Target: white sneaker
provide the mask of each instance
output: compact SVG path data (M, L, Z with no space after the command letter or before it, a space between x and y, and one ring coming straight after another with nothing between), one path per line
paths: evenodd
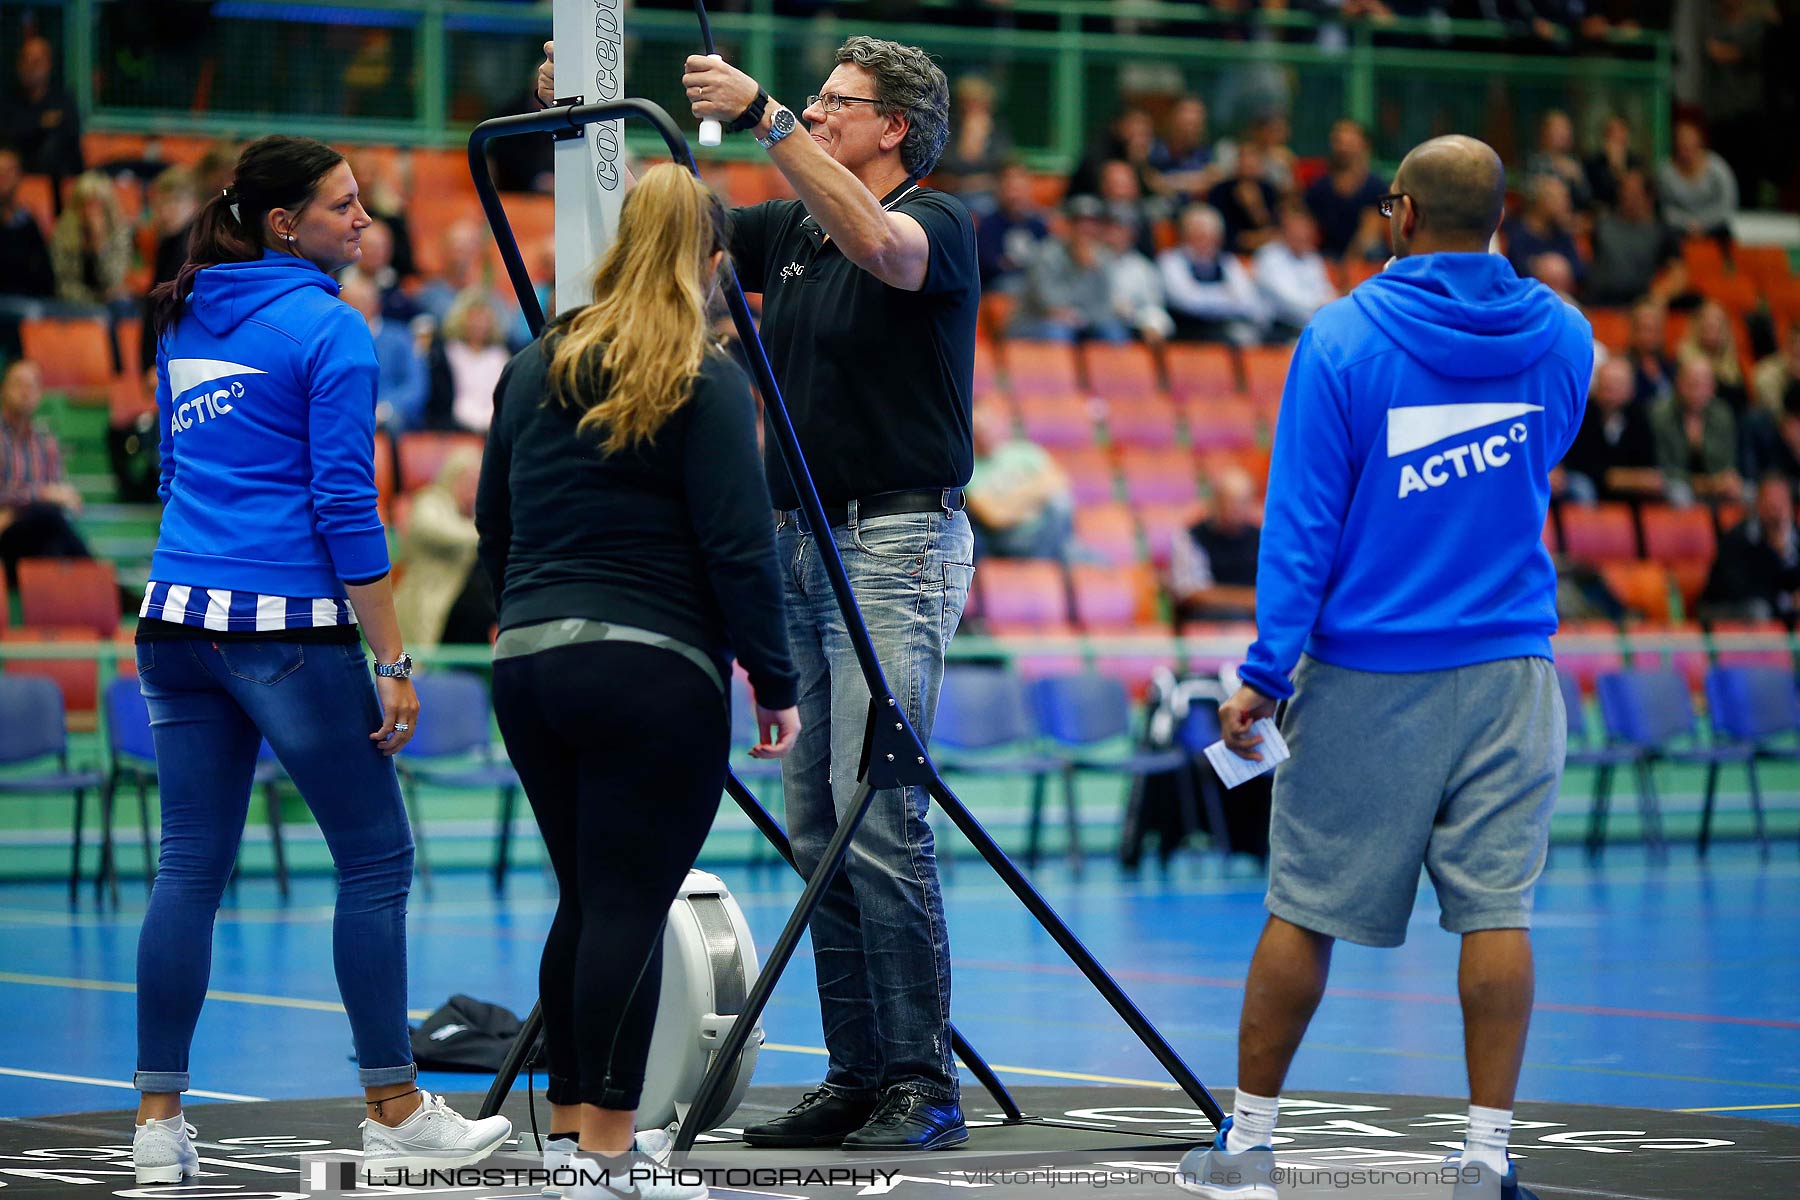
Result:
M472 1165L486 1159L512 1135L512 1123L500 1115L474 1121L463 1117L447 1106L441 1097L421 1090L422 1102L418 1110L399 1126L389 1127L368 1118L361 1123L363 1134L363 1174L369 1178L401 1170L445 1169Z
M679 1172L635 1149L618 1159L602 1160L588 1151L571 1156L568 1167L581 1182L563 1191L570 1200L704 1200L711 1195L704 1183L683 1181Z
M572 1159L578 1150L577 1140L572 1138L551 1138L544 1143L544 1170L552 1176L552 1181L543 1188L541 1194L547 1197L561 1197L565 1194L562 1186L553 1181L555 1174L570 1167ZM638 1153L660 1165L668 1164L673 1148L673 1138L666 1129L658 1128L636 1132L633 1149Z
M137 1184L180 1183L184 1177L196 1177L199 1173L198 1155L192 1140L198 1133L179 1113L174 1117L160 1120L152 1119L135 1127L132 1154Z

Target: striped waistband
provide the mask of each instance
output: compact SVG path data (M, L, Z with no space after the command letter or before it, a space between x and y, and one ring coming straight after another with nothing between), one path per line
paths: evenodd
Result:
M220 631L272 631L354 625L357 618L345 599L337 598L296 598L151 581L139 613L140 619L151 619Z
M667 635L636 627L582 618L565 618L502 630L494 643L493 654L495 662L571 645L603 641L631 642L666 649L681 655L703 670L724 695L726 688L718 666L709 655L695 646Z

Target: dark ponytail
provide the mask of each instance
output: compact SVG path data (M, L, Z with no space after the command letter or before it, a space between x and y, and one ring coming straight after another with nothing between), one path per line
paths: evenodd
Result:
M311 201L321 180L345 159L341 153L313 139L273 134L250 143L236 161L233 187L206 200L193 222L185 262L174 279L155 287L149 295L154 334L159 338L173 328L192 289L194 276L202 269L222 263L256 261L264 254L263 229L267 213L279 207L297 213Z

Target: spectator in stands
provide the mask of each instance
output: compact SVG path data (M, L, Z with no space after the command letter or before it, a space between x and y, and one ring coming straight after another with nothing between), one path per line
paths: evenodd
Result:
M1115 120L1106 137L1084 157L1070 177L1066 191L1069 197L1099 194L1101 169L1107 161L1120 160L1130 163L1139 176L1140 188L1144 194L1152 194L1157 188L1157 177L1150 161L1155 142L1154 119L1142 109L1131 107L1123 110Z
M1385 258L1388 253L1384 224L1379 215L1378 202L1386 189L1370 168L1371 152L1367 132L1358 122L1345 117L1333 123L1329 137L1328 170L1305 190L1305 203L1319 225L1322 255L1334 261L1352 258Z
M1617 207L1600 213L1596 219L1593 240L1594 256L1585 291L1590 303L1609 306L1629 304L1644 296L1665 302L1688 291L1688 280L1678 235L1658 216L1647 177L1636 168L1626 168L1617 176L1613 194Z
M957 81L951 111L957 115L949 140L934 175L934 183L962 198L978 216L985 216L994 206L1000 172L1012 150L1011 137L995 116L995 87L984 77L967 74Z
M1153 219L1152 201L1148 200L1141 189L1137 174L1129 163L1122 160L1114 160L1103 165L1100 178L1100 198L1105 206L1107 220L1131 229L1132 243L1142 255L1153 256L1156 252Z
M376 288L380 297L383 318L402 324L410 322L423 311L418 303L401 288L401 278L394 264L394 244L390 228L380 219L372 218L371 223L362 235L363 256L357 267Z
M1800 602L1800 531L1796 530L1792 480L1770 475L1759 482L1754 512L1720 538L1716 559L1700 600L1700 612L1708 619L1779 620L1792 629Z
M0 376L0 557L8 583L17 588L17 560L28 557L88 557L88 549L71 522L82 508L81 497L64 477L60 448L54 435L33 422L42 397L42 372L36 363L22 358L11 363Z
M487 645L497 617L492 587L483 571L475 570L479 535L473 518L481 467L481 452L471 447L459 447L447 456L434 482L412 494L409 520L401 539L403 572L395 589L395 610L407 646L433 646L441 643Z
M46 298L54 293L55 283L48 247L34 213L18 201L18 191L23 175L19 153L10 147L0 146L0 295Z
M1115 315L1141 340L1152 347L1161 346L1173 333L1174 323L1167 310L1161 275L1154 262L1138 250L1131 225L1108 216L1102 236L1112 255L1107 266L1110 294Z
M1208 205L1192 205L1182 215L1180 225L1181 242L1157 257L1168 308L1175 323L1175 337L1186 340L1227 341L1240 346L1259 343L1267 317L1253 278L1236 257L1224 251L1225 224L1219 213Z
M1042 245L1026 274L1026 283L1010 327L1011 336L1029 340L1069 341L1080 340L1125 341L1130 332L1113 310L1108 265L1112 254L1103 241L1105 208L1095 196L1074 196L1065 207L1070 221L1066 240L1051 239Z
M125 280L133 261L132 227L123 219L111 180L99 172L89 172L76 179L69 202L57 220L51 239L51 253L59 300L74 304L101 305L129 299Z
M178 164L169 167L156 176L149 186L150 223L156 237L156 247L152 265L151 288L175 278L186 259L193 221L200 203L195 176L191 170ZM156 344L150 314L145 311L138 369L148 369L156 364Z
M1701 52L1704 61L1702 103L1711 133L1741 192L1755 200L1763 176L1770 143L1763 62L1764 46L1772 14L1762 0L1717 0L1706 6L1701 22Z
M1588 188L1596 206L1602 209L1611 209L1620 203L1619 190L1621 181L1627 172L1643 172L1647 169L1642 158L1632 147L1632 132L1630 124L1623 116L1615 114L1607 119L1603 127L1600 147L1583 165Z
M1707 301L1697 310L1677 351L1678 364L1694 359L1704 360L1711 368L1718 396L1728 404L1735 415L1742 415L1748 402L1748 389L1739 352L1735 324L1727 311L1715 301Z
M1521 213L1506 220L1501 229L1506 255L1519 276L1531 275L1531 262L1541 254L1560 254L1573 268L1578 285L1585 274L1586 263L1574 235L1575 214L1571 205L1569 189L1559 175L1541 174L1530 178L1526 183L1527 204Z
M1783 351L1760 360L1754 367L1752 392L1756 407L1776 417L1784 412L1786 402L1800 379L1800 321L1789 325Z
M1666 351L1667 309L1657 300L1645 299L1633 305L1630 315L1629 340L1625 353L1634 370L1634 405L1647 409L1669 396L1673 392L1676 363Z
M1246 141L1237 149L1230 177L1215 185L1208 196L1208 203L1224 220L1227 245L1234 254L1249 255L1277 236L1279 195L1277 188L1265 178L1263 152L1258 142Z
M1584 165L1578 156L1573 122L1567 113L1559 109L1551 109L1540 119L1538 147L1527 161L1526 170L1527 179L1548 174L1562 180L1568 190L1570 202L1575 210L1585 211L1593 207L1594 199Z
M1226 175L1260 177L1280 195L1287 195L1295 190L1295 154L1289 146L1290 124L1284 112L1267 112L1250 122L1241 139L1220 143L1217 154L1219 170ZM1246 147L1254 147L1257 152L1249 171L1240 166L1238 159Z
M434 317L440 329L459 296L471 287L483 291L501 319L508 346L516 352L533 340L514 296L489 284L486 269L487 235L484 227L472 218L452 222L442 234L440 267L436 276L426 281L417 293L416 302L420 309Z
M1261 530L1257 518L1256 488L1248 473L1236 468L1221 472L1214 480L1210 512L1173 541L1170 573L1178 626L1189 622L1254 620L1256 607L1256 579Z
M1741 422L1746 477L1760 479L1772 474L1778 475L1800 487L1800 385L1790 384L1779 408L1773 412L1759 404L1752 405Z
M1697 121L1678 120L1673 135L1673 157L1659 165L1656 182L1665 221L1685 236L1730 237L1730 221L1739 207L1738 179L1722 157L1707 148L1706 135Z
M433 429L456 429L485 434L493 418L495 389L510 356L501 328L501 319L486 291L472 287L461 294L450 310L430 353L426 424Z
M1677 372L1675 394L1652 408L1649 418L1656 445L1657 465L1665 477L1669 502L1682 506L1697 500L1727 502L1741 499L1742 482L1737 470L1739 448L1736 422L1728 405L1716 395L1713 371L1705 359L1695 357L1683 362Z
M54 53L50 42L40 35L29 35L21 45L17 62L17 83L0 114L0 141L18 150L26 173L50 175L58 179L76 177L84 171L80 114L67 90L52 83Z
M1207 139L1207 111L1204 101L1193 95L1185 95L1176 101L1169 113L1165 136L1154 144L1149 162L1157 174L1160 193L1179 203L1184 203L1204 196L1217 181L1218 176L1213 149Z
M1252 262L1252 270L1265 307L1272 319L1274 335L1285 339L1297 336L1319 309L1339 296L1330 280L1323 257L1318 252L1318 226L1306 206L1298 200L1288 200L1282 205L1280 236L1257 251Z
M1015 161L1001 169L995 210L980 218L976 233L982 292L1015 294L1024 284L1026 271L1040 248L1051 236L1048 224L1034 198L1032 175L1024 165Z
M393 434L420 427L424 419L428 387L427 374L411 331L407 326L386 320L381 314L378 289L360 270L352 269L344 274L339 283L339 297L361 314L369 327L379 368L379 381L376 396L377 425Z
M1552 472L1553 489L1577 503L1660 499L1665 493L1665 480L1657 465L1655 441L1645 412L1633 403L1634 381L1632 365L1624 358L1611 358L1600 364L1595 375L1582 425L1560 466Z
M1542 282L1568 303L1575 304L1578 282L1573 267L1563 255L1551 251L1537 254L1527 265L1527 270L1523 274ZM1595 343L1601 352L1600 357L1604 357L1604 348Z
M1043 447L1015 434L1005 409L997 402L978 403L973 409L974 467L965 495L970 519L975 532L977 557L1067 559L1072 536L1073 493L1067 475Z

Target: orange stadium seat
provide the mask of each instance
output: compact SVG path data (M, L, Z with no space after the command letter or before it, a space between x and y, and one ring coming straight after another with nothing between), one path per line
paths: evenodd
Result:
M1231 449L1254 446L1259 438L1259 417L1244 399L1238 399L1190 406L1187 413L1187 421L1191 443L1198 450Z
M1072 633L1062 563L1050 560L987 558L976 573L976 585L980 590L982 611L990 629L996 635Z
M1603 503L1591 507L1565 506L1562 511L1562 528L1564 551L1570 559L1580 563L1624 562L1638 558L1636 532L1629 505L1621 503Z
M1645 561L1603 561L1597 565L1601 576L1613 593L1630 611L1639 613L1652 625L1667 626L1672 619L1671 596L1671 581L1668 570L1660 563Z
M1140 400L1159 397L1161 391L1155 361L1148 346L1136 342L1117 344L1090 342L1081 348L1088 393L1110 399Z
M98 693L98 660L93 658L37 658L9 657L4 665L8 674L46 678L57 684L62 693L70 730L91 730L95 728ZM14 644L24 643L89 642L96 640L93 631L80 627L39 626L14 628L5 635L5 641Z
M1123 504L1115 502L1077 507L1073 519L1073 536L1080 550L1103 560L1110 567L1134 566L1141 561L1137 521L1131 509Z
M1066 343L1010 340L1004 345L1004 359L1010 392L1017 398L1032 393L1058 395L1078 393L1081 389L1075 346Z
M112 345L106 322L98 317L25 318L20 324L20 335L24 356L37 362L42 369L44 386L47 390L70 392L87 399L104 398L114 375Z
M485 442L479 434L454 432L415 432L403 435L399 441L400 491L407 492L434 482L451 452L459 446L471 446L479 453Z
M1710 563L1716 554L1716 535L1711 514L1702 507L1678 508L1656 505L1644 507L1641 512L1646 557L1665 563L1683 560L1697 560Z
M1789 282L1792 278L1791 262L1788 249L1778 245L1739 245L1734 248L1733 257L1739 272L1748 276L1766 291L1777 285Z
M1244 348L1241 352L1247 392L1254 398L1278 402L1283 390L1287 373L1293 357L1293 346L1258 346Z
M1614 353L1622 352L1629 340L1630 316L1628 310L1611 308L1592 308L1584 310L1592 326L1595 338L1602 345Z
M1166 356L1170 393L1178 402L1189 404L1198 401L1214 401L1231 398L1238 393L1236 371L1228 349L1221 345L1190 343L1173 343L1166 348Z
M94 559L29 558L18 561L18 584L23 625L45 627L76 627L88 630L91 637L110 639L118 630L121 613L119 591L113 563Z
M1724 251L1718 240L1705 236L1690 236L1683 241L1682 254L1684 262L1690 275L1697 284L1702 284L1723 275L1726 269Z
M1070 569L1070 577L1075 619L1085 632L1096 634L1167 633L1167 629L1156 622L1156 581L1148 566L1134 564L1123 568L1090 564L1077 564Z

